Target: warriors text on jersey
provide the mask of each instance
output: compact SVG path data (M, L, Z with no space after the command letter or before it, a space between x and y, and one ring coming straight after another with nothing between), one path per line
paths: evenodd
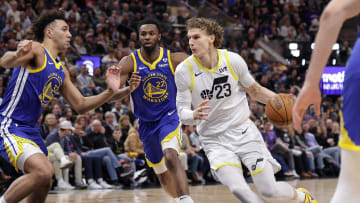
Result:
M44 47L45 57L44 63L41 68L32 70L22 67L18 67L14 68L9 84L5 93L4 98L0 107L0 112L3 117L13 120L18 124L26 125L34 127L41 114L43 106L49 103L53 97L55 92L57 92L62 84L64 79L64 72L61 63L57 63L46 49Z
M133 92L131 94L132 101L134 105L134 114L141 120L147 122L158 121L164 116L173 114L177 115L176 106L176 86L174 80L174 69L172 66L170 58L170 51L164 48L160 47L160 54L158 59L152 64L150 64L143 59L139 50L134 51L131 55L133 57L134 65L134 71L139 73L141 77L141 82L138 88Z
M54 59L48 51L44 47L44 54L45 54L43 66L37 69L29 69L22 67L18 67L14 68L10 81L5 93L3 101L0 107L0 134L0 155L4 158L18 170L18 159L24 151L28 152L27 144L40 148L46 157L48 154L47 149L41 137L39 128L37 126L37 122L42 112L43 106L48 104L54 96L54 93L57 92L63 83L64 79L64 71L63 66Z

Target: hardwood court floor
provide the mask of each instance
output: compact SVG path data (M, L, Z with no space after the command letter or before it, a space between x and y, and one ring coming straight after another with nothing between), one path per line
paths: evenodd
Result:
M86 190L64 191L54 194L49 194L46 202L49 203L113 203L117 202L132 203L175 203L175 201L171 198L160 188L156 188L154 189L119 190ZM221 185L210 185L206 186L194 186L190 187L191 195L195 203L237 203L241 202L233 196L225 186ZM326 203L330 202L331 197L335 190L337 179L315 179L311 180L307 180L289 181L290 184L297 188L300 187L305 187L315 196L319 203ZM269 203L291 203L291 201L270 200ZM254 187L251 183L251 187L254 188Z

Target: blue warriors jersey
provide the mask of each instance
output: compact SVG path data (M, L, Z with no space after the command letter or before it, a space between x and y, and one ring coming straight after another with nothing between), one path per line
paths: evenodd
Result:
M64 72L62 64L57 62L44 47L45 56L44 63L41 68L31 70L23 67L18 67L14 68L10 81L5 93L4 98L0 107L0 114L4 117L10 119L20 125L26 125L31 127L35 127L37 121L41 114L44 105L48 104L54 96L54 93L58 91L64 80Z
M359 92L360 86L360 34L359 32L358 37L352 52L351 56L348 60L346 67L345 74L343 90L342 92L343 100L342 112L340 112L341 120L341 138L339 142L339 146L351 150L360 151L360 132L358 128L360 121L360 96Z
M177 91L174 79L174 69L172 66L170 58L170 51L164 48L160 47L160 54L158 59L152 64L149 63L144 60L141 55L140 50L136 50L131 54L134 62L134 72L138 72L141 77L141 81L139 87L135 91L131 93L131 96L134 108L134 115L143 121L148 122L158 121L165 115L171 116L174 113L177 117L176 104L176 95Z

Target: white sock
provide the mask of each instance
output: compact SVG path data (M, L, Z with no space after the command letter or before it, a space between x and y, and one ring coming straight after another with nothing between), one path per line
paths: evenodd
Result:
M5 195L1 196L0 201L0 203L7 203L5 199L4 200L4 196Z
M194 203L192 199L189 195L183 195L179 197L179 203Z
M103 180L103 178L100 178L96 180L98 181L96 182L101 183Z
M88 183L90 184L96 181L93 179L88 179Z

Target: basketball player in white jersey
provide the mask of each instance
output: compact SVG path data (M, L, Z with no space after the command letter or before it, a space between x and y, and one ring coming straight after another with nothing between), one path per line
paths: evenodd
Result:
M274 175L280 169L280 165L273 159L267 149L260 133L253 122L249 118L250 112L247 101L246 92L257 101L265 104L275 93L259 85L249 73L245 61L237 54L220 48L223 42L223 28L213 20L202 18L194 18L189 20L187 25L189 44L193 54L180 64L176 69L175 80L178 91L176 101L180 120L185 124L196 124L199 134L212 169L220 182L227 186L236 197L243 202L259 203L264 202L247 184L244 179L241 166L241 160L249 170L257 190L265 197L280 199L297 200L298 202L311 203L316 202L305 189L295 189L285 182L276 182ZM191 110L191 104L195 109Z

